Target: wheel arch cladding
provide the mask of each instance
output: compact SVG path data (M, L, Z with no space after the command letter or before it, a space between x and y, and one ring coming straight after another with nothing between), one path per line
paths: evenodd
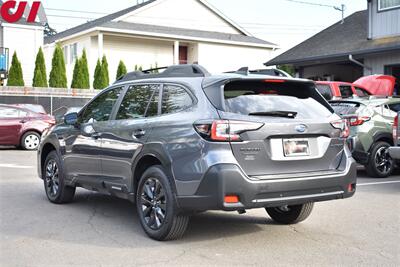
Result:
M146 154L141 157L136 164L134 169L133 176L133 186L132 191L135 193L140 179L143 174L148 168L152 166L159 165L163 166L162 162L155 155L151 154Z
M373 136L373 139L374 143L381 141L383 141L389 143L390 145L394 145L393 140L392 134L390 133L386 133L387 132L383 133L378 133ZM371 146L369 150L370 151L371 151L372 145Z
M40 161L42 162L40 162L42 170L43 170L45 161L49 153L53 151L56 151L56 149L54 145L50 143L46 143L43 147L41 152Z

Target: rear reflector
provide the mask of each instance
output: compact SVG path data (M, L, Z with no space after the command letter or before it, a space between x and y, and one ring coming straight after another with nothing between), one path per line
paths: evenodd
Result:
M347 191L349 192L353 192L355 190L356 184L349 184L348 187Z
M234 195L227 195L229 196L225 196L224 201L226 203L238 203L239 201L239 200L238 196Z

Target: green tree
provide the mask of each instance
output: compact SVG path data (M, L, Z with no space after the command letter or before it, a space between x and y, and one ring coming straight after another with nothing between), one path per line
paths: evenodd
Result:
M277 68L278 69L286 72L292 76L294 77L296 73L295 68L291 65L278 65Z
M18 59L17 54L18 53L14 52L12 59L11 67L10 67L8 79L7 84L7 86L24 86L24 83L22 69L20 61Z
M60 46L61 45L56 45L55 52L54 50L52 61L52 69L50 73L49 86L55 88L66 88L67 86L66 68L65 65L63 52Z
M109 77L108 64L106 56L104 55L102 59L102 78L105 86L104 87L104 88L108 86L110 82L109 81Z
M34 74L33 81L33 87L48 87L47 77L45 61L44 56L42 49L40 47L36 57Z
M142 71L143 69L141 65L137 65L137 63L134 68L135 71Z
M98 59L95 70L94 74L93 87L95 89L101 89L105 88L100 86L102 86L101 78L101 74L102 72L101 70L102 68L100 60Z
M81 63L81 59L79 59L77 58L75 62L73 73L73 76L71 84L71 88L77 89L81 89L82 87L82 74Z
M80 69L82 77L82 81L81 86L82 89L90 89L90 78L87 58L86 53L86 49L83 49L83 51L82 56L80 60L80 65L81 63Z
M121 60L120 60L117 71L116 79L117 79L126 74L127 73L127 69L123 61Z

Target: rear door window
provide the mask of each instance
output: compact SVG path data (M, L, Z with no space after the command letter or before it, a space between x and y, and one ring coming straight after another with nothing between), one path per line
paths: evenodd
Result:
M314 118L327 117L332 114L329 104L317 93L313 84L293 82L272 82L256 81L252 82L246 81L229 82L224 89L224 111L244 115L251 115L263 113L274 113L288 112L296 113L296 118Z
M133 85L129 87L119 108L116 118L118 120L137 119L147 117L153 117L158 115L159 89L159 85Z
M317 89L323 97L327 100L332 100L333 96L332 91L330 86L325 84L317 84L316 87Z
M341 96L343 99L348 98L352 98L353 96L353 92L351 86L345 85L340 85L339 88L341 95Z
M170 85L166 84L163 88L162 99L162 104L161 111L162 109L162 114L170 114L179 112L187 109L193 105L193 100L191 96L189 94L183 87L176 85Z
M11 108L5 107L0 107L0 119L17 118L22 118L27 116L28 114L28 112L23 111L23 110Z

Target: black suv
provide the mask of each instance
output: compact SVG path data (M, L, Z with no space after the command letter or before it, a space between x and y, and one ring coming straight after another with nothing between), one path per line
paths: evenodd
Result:
M159 240L175 239L183 236L191 213L209 210L243 211L254 208L265 208L272 219L279 223L288 224L300 222L309 216L315 202L351 197L355 193L356 175L356 166L345 143L348 132L346 121L335 114L330 106L318 92L312 81L278 77L235 73L212 76L200 65L180 65L167 68L160 74L149 74L141 72L129 73L98 95L77 113L66 114L64 123L54 127L44 134L38 153L38 171L43 180L48 199L54 203L66 203L73 199L76 186L130 200L135 203L142 227L151 238Z

